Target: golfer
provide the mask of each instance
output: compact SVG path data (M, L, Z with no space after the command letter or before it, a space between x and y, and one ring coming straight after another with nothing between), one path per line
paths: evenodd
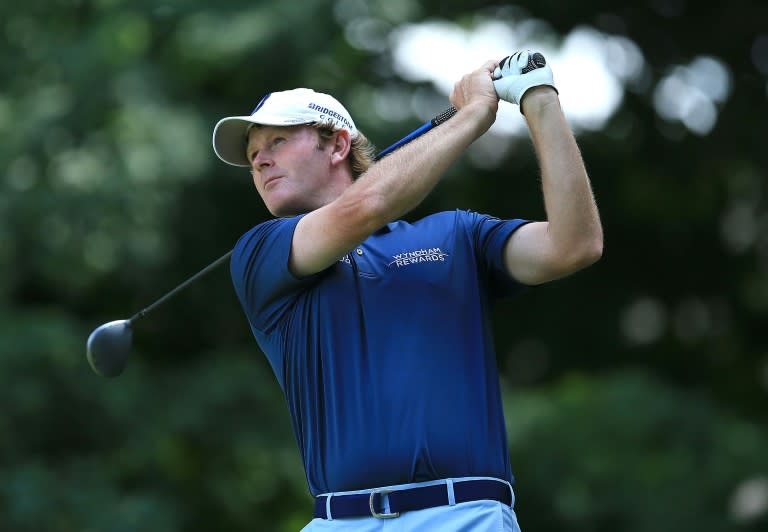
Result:
M226 163L250 168L257 191L274 218L251 229L236 244L231 261L232 281L254 335L269 361L286 398L310 491L315 498L314 517L304 531L518 531L499 380L489 323L489 304L496 298L514 295L524 288L563 277L595 262L602 254L602 229L587 174L573 135L561 109L551 70L541 55L525 51L499 61L489 61L457 82L449 99L458 110L454 117L373 164L373 149L342 104L332 97L305 88L272 93L263 98L251 115L223 118L212 134L215 152ZM504 219L465 210L439 212L410 223L400 220L429 194L447 170L496 120L499 98L521 105L540 165L547 221Z

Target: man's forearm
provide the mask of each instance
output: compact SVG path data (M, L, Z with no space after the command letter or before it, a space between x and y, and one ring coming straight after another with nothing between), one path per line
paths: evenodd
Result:
M554 248L564 260L579 262L593 262L602 252L602 229L597 208L584 164L573 134L565 118L556 92L548 87L537 87L524 97L523 107L541 169L543 193L548 223L548 234Z
M466 149L473 141L485 132L493 121L495 110L482 105L470 105L459 110L453 118L381 160L362 176L348 192L352 194L362 194L375 199L368 205L373 205L370 214L373 225L381 226L401 216L417 206L431 192L447 169Z

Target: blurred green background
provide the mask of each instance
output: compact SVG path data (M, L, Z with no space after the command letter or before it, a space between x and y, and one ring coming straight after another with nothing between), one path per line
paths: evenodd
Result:
M446 87L461 59L471 67L534 44L547 53L590 172L607 235L603 261L585 271L497 305L494 325L505 398L519 519L524 531L768 531L768 212L766 208L768 155L768 3L735 1L718 8L685 0L649 0L634 3L529 1L512 4L442 0L284 0L204 2L200 0L31 0L2 3L0 16L0 531L296 531L310 519L311 503L281 393L240 311L224 267L137 323L132 358L123 376L108 381L93 374L84 356L89 332L106 321L127 318L231 248L241 233L269 217L245 172L218 162L209 144L213 126L220 117L248 113L265 92L305 85L333 94L346 104L361 129L382 149L448 105ZM498 124L463 157L414 217L438 209L465 208L506 217L543 217L536 164L518 112L507 107Z

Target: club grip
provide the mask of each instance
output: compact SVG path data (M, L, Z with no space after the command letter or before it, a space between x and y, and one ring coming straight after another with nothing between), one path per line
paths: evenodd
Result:
M376 156L375 160L379 160L392 152L435 127L445 122L455 115L457 111L455 107L450 107L421 126L403 138L383 150Z
M431 122L433 127L441 124L449 119L455 115L457 111L456 107L451 106L451 107L447 109L432 119Z

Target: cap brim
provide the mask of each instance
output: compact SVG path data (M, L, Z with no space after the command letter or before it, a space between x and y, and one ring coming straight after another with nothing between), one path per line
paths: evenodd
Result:
M245 167L249 166L246 154L245 134L249 125L253 123L248 115L238 117L228 117L220 120L215 127L213 133L213 147L216 154L221 160L228 164L236 166Z
M246 153L247 145L246 133L249 127L253 124L280 126L291 126L312 123L311 119L305 122L295 121L286 122L285 117L273 117L261 116L257 119L252 116L236 116L221 119L214 128L213 135L213 147L216 154L222 161L233 166L246 167L250 166Z

